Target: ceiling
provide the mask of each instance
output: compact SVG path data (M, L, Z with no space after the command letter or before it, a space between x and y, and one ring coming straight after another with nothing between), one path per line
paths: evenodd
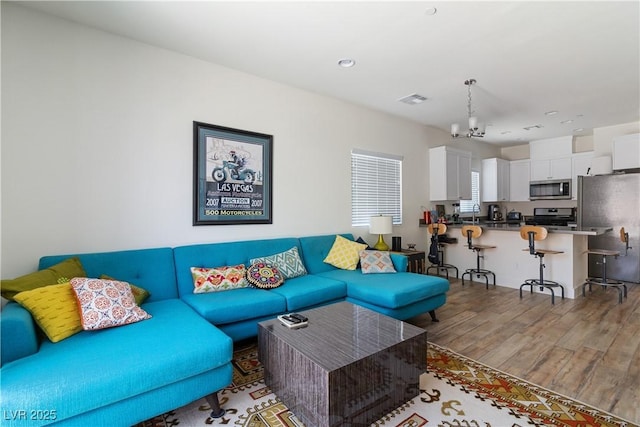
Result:
M345 2L312 2L114 1L56 2L20 2L26 6L84 24L292 86L341 99L449 131L451 123L458 122L464 130L467 120L467 78L478 80L472 88L472 107L479 119L488 125L484 141L506 146L544 138L569 135L591 135L593 128L640 121L640 1L588 1L432 2ZM413 93L428 98L422 104L408 105L397 100ZM357 62L352 68L339 68L337 61L347 57Z

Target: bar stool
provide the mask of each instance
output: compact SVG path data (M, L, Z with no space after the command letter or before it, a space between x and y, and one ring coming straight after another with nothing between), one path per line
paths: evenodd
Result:
M474 244L472 240L474 238L479 238L482 233L482 229L480 226L472 225L464 225L461 231L463 236L467 237L467 244L468 248L476 253L476 268L467 269L462 275L462 284L464 287L464 281L465 275L469 274L469 281L472 282L472 276L475 274L477 278L484 277L486 284L486 289L489 289L489 276L492 276L493 285L495 286L495 273L489 270L480 268L480 258L485 258L481 253L483 250L496 248L496 246L490 245L484 245Z
M602 272L602 277L588 277L582 286L582 290L583 298L585 295L585 289L588 284L589 288L589 291L592 292L592 285L599 285L605 289L608 287L613 287L617 289L618 293L618 303L622 304L623 298L627 298L627 288L625 283L618 280L607 278L607 257L612 255L615 259L620 255L620 251L594 248L591 248L586 251L587 255L592 254L601 256ZM625 257L627 254L629 249L633 249L629 245L629 233L625 232L624 226L620 230L620 241L625 244Z
M551 291L551 296L552 304L555 304L555 299L554 288L561 288L562 299L564 299L564 287L557 282L544 279L544 268L546 267L543 261L544 255L560 254L565 252L561 251L546 249L535 249L535 241L546 240L548 232L546 228L538 226L525 225L520 228L520 234L521 238L528 241L529 245L528 250L530 254L538 258L540 263L538 279L527 279L520 287L520 297L522 300L522 288L529 285L531 293L533 293L533 286L539 286L541 292L546 288Z
M449 269L454 269L455 271L456 279L459 278L459 272L457 267L453 265L444 263L444 248L447 243L439 241L439 236L445 234L447 230L446 224L438 223L432 223L428 225L428 232L432 235L430 249L428 258L431 264L426 270L427 275L431 269L436 269L436 275L440 275L440 272L444 272L448 280L449 278ZM432 254L435 248L436 253ZM433 261L435 255L436 262Z

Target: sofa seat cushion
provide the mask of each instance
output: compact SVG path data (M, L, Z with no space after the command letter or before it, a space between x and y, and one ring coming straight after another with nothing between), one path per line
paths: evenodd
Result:
M447 292L449 288L449 283L445 278L404 272L388 274L362 274L360 270L351 271L343 270L335 270L319 274L324 277L344 281L347 285L347 295L351 298L368 302L378 306L395 309Z
M199 316L178 298L144 304L144 309L153 316L148 320L120 327L94 331L84 331L58 343L43 342L38 352L30 356L8 363L2 367L2 389L3 409L17 410L27 408L55 409L58 421L127 399L201 374L228 364L232 357L232 340Z
M306 275L286 280L283 285L271 291L281 295L286 299L286 311L293 311L318 305L345 298L347 294L346 284L344 282L313 275Z
M197 313L213 324L218 325L280 314L286 311L286 302L284 297L273 290L264 290L253 288L243 288L222 292L183 295L182 300L192 307Z

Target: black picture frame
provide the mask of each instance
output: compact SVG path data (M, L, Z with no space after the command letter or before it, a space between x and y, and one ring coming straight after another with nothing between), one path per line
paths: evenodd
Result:
M272 188L273 136L265 134L220 126L194 121L193 126L193 225L272 224Z

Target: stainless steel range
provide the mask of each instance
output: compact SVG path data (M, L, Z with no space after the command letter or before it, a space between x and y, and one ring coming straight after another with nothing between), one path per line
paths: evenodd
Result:
M562 226L575 225L576 221L576 210L573 208L534 208L534 215L524 222L528 225L557 226Z

